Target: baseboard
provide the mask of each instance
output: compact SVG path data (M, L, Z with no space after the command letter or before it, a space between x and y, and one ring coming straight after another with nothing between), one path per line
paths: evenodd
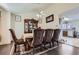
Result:
M0 46L1 45L11 44L11 42L0 42Z

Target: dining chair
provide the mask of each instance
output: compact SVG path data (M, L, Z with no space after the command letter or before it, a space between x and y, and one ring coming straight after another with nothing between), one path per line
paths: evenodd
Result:
M15 36L15 31L13 29L9 29L9 31L10 31L15 44L14 47L15 45L14 52L16 52L17 46L23 44L24 44L25 48L26 51L26 42L23 42L25 41L21 38L22 39L17 39L16 34Z
M33 49L33 55L35 51L35 48L40 47L42 46L43 38L44 30L42 29L35 29L34 32L34 36L31 46Z
M51 44L52 40L51 42L53 35L54 32L53 29L46 29L45 31L45 35L43 39L44 49L46 44L50 44L50 48L51 46Z
M58 38L59 40L60 31L62 30L58 29L55 29L54 32L54 34L52 38L52 43L54 47L54 44L56 41L57 45L59 45Z

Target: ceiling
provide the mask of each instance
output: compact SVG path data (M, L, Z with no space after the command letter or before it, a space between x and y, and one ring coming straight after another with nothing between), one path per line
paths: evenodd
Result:
M11 12L16 13L27 13L31 12L29 13L34 12L39 12L40 10L44 10L45 9L51 5L53 4L50 3L6 3L6 4Z
M62 16L69 18L71 20L79 20L79 7L75 7L77 8L74 8L63 13Z
M21 14L28 13L26 14L33 13L37 13L51 6L51 5L55 5L52 3L6 3L7 8L8 7L10 11L16 14ZM72 20L77 19L79 19L79 7L72 9L65 12L60 16L64 16L70 19L70 20L74 19Z

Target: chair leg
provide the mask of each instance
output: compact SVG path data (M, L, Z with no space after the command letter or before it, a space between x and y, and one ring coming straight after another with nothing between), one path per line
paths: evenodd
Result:
M51 42L49 43L50 45L50 49L51 47Z
M20 49L20 45L18 45L19 50L18 48L19 56L21 51Z
M35 48L33 46L33 56L35 52Z
M27 50L26 45L27 44L24 44L25 48L25 52Z
M54 42L52 42L53 48L54 46Z
M15 43L14 47L15 45L14 52L16 52L17 46Z
M41 43L40 48L43 48L42 44Z
M52 40L52 45L54 48L54 40Z
M57 40L57 44L59 47L59 42Z
M46 45L45 47L46 44L44 44L44 49L46 49Z

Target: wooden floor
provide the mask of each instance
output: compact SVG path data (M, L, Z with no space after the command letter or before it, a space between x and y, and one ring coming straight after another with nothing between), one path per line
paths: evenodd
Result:
M5 45L0 45L0 55L10 55L11 50L12 46L12 44L7 44Z
M79 55L79 48L75 47L65 44L59 44L61 45L56 48L48 51L40 55ZM10 44L6 45L4 45L0 46L0 55L9 55L12 47L12 45Z
M68 45L64 44L60 44L62 45L52 50L48 51L47 52L42 54L43 55L79 55L79 48Z

